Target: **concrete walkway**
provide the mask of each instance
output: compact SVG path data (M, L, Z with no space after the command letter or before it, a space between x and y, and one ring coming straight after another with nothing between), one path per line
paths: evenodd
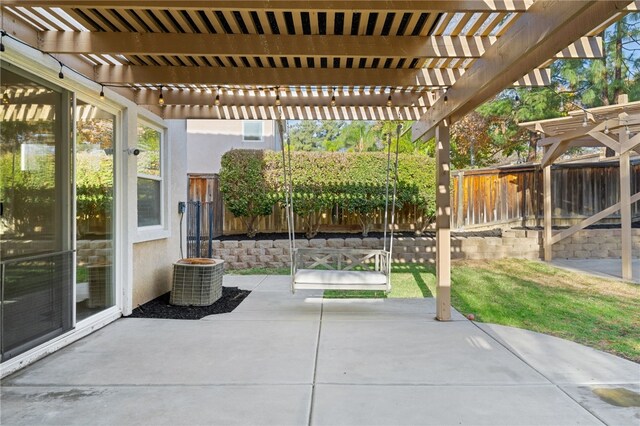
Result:
M441 323L434 320L435 306L434 299L322 300L320 292L288 293L288 277L264 276L226 276L224 284L254 290L233 313L213 316L197 321L122 319L78 342L3 380L0 421L2 425L66 424L117 425L137 424L160 425L214 424L269 425L412 425L425 424L516 425L603 424L632 425L640 422L640 407L620 407L597 396L612 392L640 393L640 365L567 341L514 328L470 322L456 311L453 322Z
M612 279L621 279L622 275L622 266L621 259L553 259L550 263L554 266L573 271L585 273L600 277ZM632 281L640 284L640 259L632 259Z

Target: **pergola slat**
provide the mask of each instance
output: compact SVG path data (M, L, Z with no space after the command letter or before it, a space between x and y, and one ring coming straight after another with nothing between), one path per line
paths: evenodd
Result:
M280 112L275 106L253 105L222 105L218 107L207 105L176 105L161 107L154 105L149 105L149 110L166 119L221 119L244 120L275 120L279 118L290 120L313 120L317 119L330 120L365 120L369 121L404 120L415 120L424 112L426 108L412 107L398 107L368 106L352 107L340 106L336 107L299 105L283 107Z
M215 10L253 10L267 7L271 10L281 10L292 11L299 10L388 11L440 11L457 12L461 11L474 12L497 11L509 11L522 12L526 11L534 0L504 0L482 1L475 0L445 1L437 0L395 1L391 2L378 0L366 1L348 0L316 0L308 1L272 0L267 2L248 0L240 2L230 2L226 0L182 0L178 3L181 10L209 8ZM37 7L59 6L83 8L97 7L108 8L117 8L122 6L122 2L115 0L4 0L4 4ZM142 9L166 9L178 6L174 0L135 0L126 2L128 7Z

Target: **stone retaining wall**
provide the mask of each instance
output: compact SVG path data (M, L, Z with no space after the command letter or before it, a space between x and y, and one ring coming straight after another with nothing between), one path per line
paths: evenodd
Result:
M539 259L543 256L542 231L534 230L506 230L501 237L473 237L451 236L451 259L469 259L473 260L511 258ZM238 269L260 267L289 267L289 240L237 241L214 241L213 257L224 259L228 269ZM555 258L621 258L621 231L617 229L591 229L581 231L553 246L553 253ZM393 253L394 261L402 263L435 263L435 237L396 237L394 241ZM380 238L357 238L344 238L304 240L296 240L296 247L367 248L381 248L383 244ZM640 257L640 229L632 229L633 257Z
M77 261L79 265L112 264L112 240L77 240Z
M533 259L541 258L539 232L535 231L505 231L502 238L498 237L452 237L451 250L453 259L495 259L509 257ZM289 240L227 241L214 241L213 257L225 259L225 264L231 269L238 269L258 267L289 267ZM402 263L435 263L435 237L399 237L394 239L394 245L393 249L394 261ZM381 238L335 238L331 239L296 240L296 247L367 248L382 248L383 243Z
M553 245L553 256L556 258L577 258L579 259L592 258L598 259L603 258L621 258L621 229L589 229L580 231L565 239ZM640 229L632 229L632 249L633 257L640 257Z

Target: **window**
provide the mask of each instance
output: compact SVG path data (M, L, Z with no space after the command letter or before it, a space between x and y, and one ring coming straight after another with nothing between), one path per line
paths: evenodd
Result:
M263 138L263 121L243 121L243 142L262 142Z
M154 128L144 125L139 125L137 130L138 134L138 141L137 146L140 150L137 160L137 196L138 218L138 227L159 226L163 224L162 219L163 193L162 146L162 132Z

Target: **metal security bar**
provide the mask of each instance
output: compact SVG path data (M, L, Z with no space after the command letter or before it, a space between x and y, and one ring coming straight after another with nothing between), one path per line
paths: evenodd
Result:
M221 230L217 229L222 225L221 215L217 208L219 203L213 202L189 201L187 204L187 257L191 258L198 257L202 257L211 258L213 254L213 239L221 235Z

